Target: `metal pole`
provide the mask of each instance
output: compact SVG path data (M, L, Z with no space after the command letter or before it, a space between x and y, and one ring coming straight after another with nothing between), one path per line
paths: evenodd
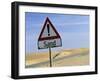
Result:
M52 67L52 59L51 52L51 48L49 46L49 55L50 63L50 67Z

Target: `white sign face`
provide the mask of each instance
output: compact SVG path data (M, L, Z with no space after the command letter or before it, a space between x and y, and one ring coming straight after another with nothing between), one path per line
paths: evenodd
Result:
M50 25L48 21L45 26L46 26L44 29L44 30L41 37L42 38L48 37L57 36L51 25L51 23Z
M54 39L50 40L46 40L40 41L38 43L38 48L40 49L44 49L49 47L53 48L54 47L58 47L62 45L61 43L61 39Z
M51 47L53 48L54 47L58 47L62 46L61 36L60 38L60 36L51 22L47 16L47 18L45 22L42 30L39 37L38 42L38 47L39 49L43 49Z

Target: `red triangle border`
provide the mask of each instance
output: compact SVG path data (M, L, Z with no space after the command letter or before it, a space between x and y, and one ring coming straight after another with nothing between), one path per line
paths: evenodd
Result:
M59 38L60 39L61 38L59 34L51 22L48 17L47 17L44 24L41 32L39 36L38 41L47 40L55 39ZM53 29L54 31L57 35L58 36L46 37L42 38L42 35L44 30L46 26L45 26L48 21L49 23Z

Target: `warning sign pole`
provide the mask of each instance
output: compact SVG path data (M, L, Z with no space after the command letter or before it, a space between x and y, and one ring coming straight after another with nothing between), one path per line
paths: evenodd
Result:
M55 47L59 47L63 45L62 44L61 38L59 34L51 22L48 17L47 17L42 29L38 39L38 49L48 49L49 50L48 54L49 52L48 56L49 54L48 58L50 62L50 67L53 67L53 61L51 52L51 48Z
M50 63L50 67L52 67L52 60L51 51L51 47L49 45L49 55Z

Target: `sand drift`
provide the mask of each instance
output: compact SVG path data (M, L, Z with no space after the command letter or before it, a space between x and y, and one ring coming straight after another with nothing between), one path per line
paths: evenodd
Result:
M79 66L85 65L89 65L89 49L87 48L81 48L77 49L65 50L62 50L58 52L52 52L52 63L53 67L57 67L68 66L77 66L81 65ZM33 68L38 67L36 68L45 67L50 67L49 56L48 51L47 53L43 53L33 54L27 54L26 57L26 61L25 65L26 63L25 67L28 68Z

